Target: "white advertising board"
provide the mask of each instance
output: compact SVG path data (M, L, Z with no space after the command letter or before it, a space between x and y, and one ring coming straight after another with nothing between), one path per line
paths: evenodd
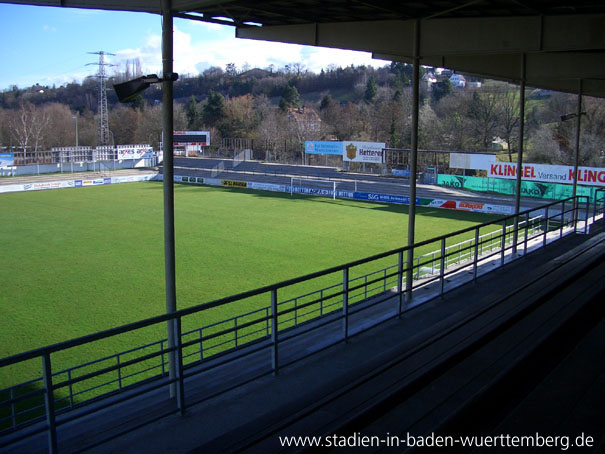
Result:
M343 161L354 162L379 163L383 163L383 150L386 146L386 143L367 142L345 141L343 144Z
M489 170L489 166L496 163L496 156L491 154L460 153L450 153L450 168L480 170Z
M135 159L148 158L153 156L153 149L148 145L118 145L116 147L118 160L129 159Z

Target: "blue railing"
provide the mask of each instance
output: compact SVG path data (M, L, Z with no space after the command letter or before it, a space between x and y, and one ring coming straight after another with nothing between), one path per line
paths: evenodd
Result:
M0 370L15 367L26 361L37 360L42 362L42 378L18 384L0 392L0 447L44 431L48 433L51 446L56 446L57 427L84 415L168 386L176 387L177 406L166 413L183 412L193 402L185 401L185 379L221 364L268 349L271 353L271 364L259 374L278 373L279 369L308 355L282 359L279 353L280 344L329 325L340 323L340 334L321 348L347 339L354 333L349 325L352 317L388 301L396 301L396 310L387 317L400 316L413 299L403 300L407 290L409 296L418 288L438 281L436 297L446 292L445 278L470 267L473 279L477 278L480 263L490 260L499 260L503 265L507 251L514 250L519 256L526 255L530 241L545 247L549 233L562 237L566 227L576 232L581 206L585 215L584 230L588 226L589 200L580 195L575 201L571 198L519 213L516 237L514 215L421 242L411 247L403 247L325 270L189 308L24 353L0 360ZM164 323L174 323L175 347L169 348L165 339L57 372L52 371L52 356L113 337L137 332ZM272 304L232 318L188 331L182 329L183 322L212 309L260 298ZM337 282L320 289L280 301L278 297L299 285L327 279ZM412 255L412 273L416 280L406 289L407 259L408 254ZM441 246L434 252L414 257L415 251L433 244ZM169 375L167 357L170 353L176 356L176 370ZM489 228L495 224L501 226L496 232ZM378 265L378 270L367 270L370 265ZM469 234L473 238L458 241ZM514 237L518 238L518 245L512 244ZM71 415L74 409L85 409ZM385 267L388 260L395 262Z

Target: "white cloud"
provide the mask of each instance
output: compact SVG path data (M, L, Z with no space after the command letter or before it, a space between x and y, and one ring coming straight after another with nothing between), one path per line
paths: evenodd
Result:
M54 27L48 26L49 25L45 25L41 28L46 32L50 32L54 33L58 30Z
M190 34L175 26L174 33L174 71L183 74L196 74L212 66L224 67L229 63L235 63L239 69L246 63L251 67L265 68L271 64L278 68L293 63L301 63L311 70L317 72L332 64L337 66L362 65L384 66L386 62L372 59L370 53L335 49L319 48L282 43L240 39L235 38L231 29L218 25L193 22L195 30ZM149 33L143 46L135 49L125 49L117 51L114 63L130 59L139 58L144 72L161 72L161 35Z

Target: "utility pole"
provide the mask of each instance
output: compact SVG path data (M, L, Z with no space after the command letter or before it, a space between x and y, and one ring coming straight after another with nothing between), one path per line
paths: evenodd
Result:
M108 119L108 115L106 81L107 77L105 67L110 66L116 66L112 64L106 63L104 59L105 55L116 55L102 51L98 52L89 52L89 54L99 55L99 59L98 63L90 63L86 65L94 65L99 67L98 73L96 77L99 81L99 97L98 112L99 122L98 141L97 145L108 145L110 141L110 135Z

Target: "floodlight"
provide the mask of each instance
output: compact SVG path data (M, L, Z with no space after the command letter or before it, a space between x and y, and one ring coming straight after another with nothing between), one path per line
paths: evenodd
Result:
M125 82L117 84L114 84L114 89L120 102L125 103L134 101L135 98L152 84L162 82L165 80L170 80L175 81L179 78L177 73L172 73L168 79L163 79L154 74L144 76Z

